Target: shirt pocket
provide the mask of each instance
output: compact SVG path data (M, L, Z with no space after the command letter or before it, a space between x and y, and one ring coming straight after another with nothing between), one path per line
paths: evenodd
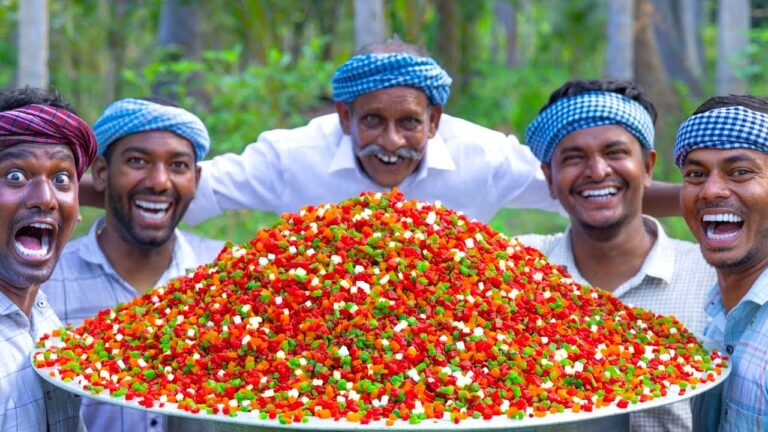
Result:
M727 401L723 407L723 412L719 432L756 432L761 431L768 432L768 416L764 415L760 415L746 411Z

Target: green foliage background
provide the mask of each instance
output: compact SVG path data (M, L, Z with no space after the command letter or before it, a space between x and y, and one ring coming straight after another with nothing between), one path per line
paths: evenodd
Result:
M176 78L170 89L176 93L181 105L197 113L208 126L213 142L212 154L239 152L267 129L297 127L316 115L332 111L329 82L335 68L353 53L352 0L282 1L255 0L200 2L204 50L199 60L169 60L174 54L154 46L162 0L72 0L49 2L51 22L50 68L52 85L73 101L87 121L94 122L105 105L115 98L150 95L154 84ZM605 16L604 0L569 2L550 0L530 1L525 24L521 24L518 40L519 65L511 67L504 64L505 38L496 24L492 0L456 1L458 43L453 49L460 60L447 112L520 137L551 91L570 78L600 78L603 63ZM425 44L434 54L443 36L433 0L387 0L385 4L390 30L409 42ZM232 212L190 229L204 235L241 242L250 239L257 229L275 221L277 215L254 211ZM508 234L561 231L568 222L559 216L535 211L504 210L492 222L493 227ZM0 0L0 87L11 81L15 67L16 0ZM743 72L750 80L750 91L758 95L768 92L768 61L763 54L768 38L768 29L757 28L751 36L752 44L745 54L751 63ZM715 31L711 23L703 29L706 64L704 83L714 82ZM663 221L674 237L692 238L681 218L669 218ZM83 207L84 218L75 235L84 233L101 211ZM684 111L689 112L701 101L691 98L684 86L677 85ZM679 181L678 173L657 171L656 179ZM658 167L670 156L661 152Z

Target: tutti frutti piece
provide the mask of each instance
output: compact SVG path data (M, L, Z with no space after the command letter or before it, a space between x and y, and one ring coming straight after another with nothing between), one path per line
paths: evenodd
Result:
M65 381L75 381L93 393L106 392L153 408L175 402L179 410L225 415L245 415L287 423L306 421L311 417L366 423L377 420L418 423L427 419L506 418L521 419L565 412L592 411L611 404L623 408L714 381L728 365L718 351L709 352L675 319L624 305L607 292L575 283L563 268L550 264L540 252L436 203L408 201L397 191L363 195L334 205L308 206L297 213L285 214L272 228L259 231L249 243L225 247L215 261L114 309L103 311L77 328L64 329L40 340L35 366L52 368L50 374Z

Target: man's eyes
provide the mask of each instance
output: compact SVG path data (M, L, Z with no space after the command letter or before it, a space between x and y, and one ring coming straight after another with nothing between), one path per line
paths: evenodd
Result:
M26 176L19 170L13 170L9 172L8 172L5 177L6 179L12 182L22 182L26 180Z

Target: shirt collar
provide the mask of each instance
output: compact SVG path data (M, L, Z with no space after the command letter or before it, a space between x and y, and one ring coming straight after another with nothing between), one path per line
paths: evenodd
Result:
M14 303L4 294L0 292L0 316L10 315L18 311L20 314L21 312L20 308ZM34 314L37 308L42 310L41 304L47 305L47 297L43 290L39 289L35 297L32 309L31 310L31 314Z
M104 216L102 216L92 225L84 239L79 252L81 258L85 261L101 266L108 273L121 279L109 262L106 256L98 244L98 233L104 222ZM170 269L175 263L179 263L186 268L194 267L196 262L194 252L189 242L185 239L180 230L175 229L174 234L175 238L174 249L172 253L172 263Z
M640 273L652 277L663 280L669 286L673 278L675 266L675 250L671 242L671 240L665 232L659 221L649 216L643 215L644 223L650 224L655 228L656 234L656 239L640 270Z
M668 287L673 277L675 262L674 249L669 238L658 221L651 217L643 215L644 223L651 223L656 229L656 239L637 274L614 291L614 296L619 296L641 282L647 276L663 280ZM556 247L549 258L550 262L559 263L575 278L579 280L586 280L580 274L576 265L573 253L571 234L571 227L568 228L561 241L566 243L561 247Z
M768 268L766 268L752 285L749 290L744 296L739 303L746 302L751 302L761 306L768 302Z
M10 315L15 312L20 310L15 303L12 302L4 293L0 293L0 316Z
M440 135L436 134L433 138L428 141L423 162L415 174L418 179L425 176L428 169L432 169L452 171L456 169L456 165L452 158L446 143ZM349 135L343 134L335 153L328 168L328 172L333 172L348 169L356 170L360 175L365 175L360 167L354 152L352 140Z

